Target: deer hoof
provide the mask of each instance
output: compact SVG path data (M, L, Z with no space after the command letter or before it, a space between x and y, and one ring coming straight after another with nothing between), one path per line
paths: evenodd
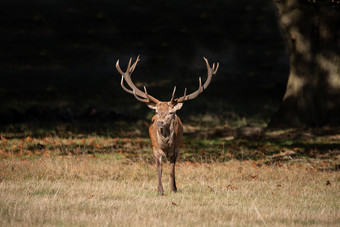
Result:
M158 188L158 191L159 195L164 195L164 189L162 188Z
M175 188L170 190L172 191L170 192L177 193L177 188Z

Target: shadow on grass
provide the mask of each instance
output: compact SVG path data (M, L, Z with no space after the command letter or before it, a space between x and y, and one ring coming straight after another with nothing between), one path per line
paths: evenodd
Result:
M220 132L224 129L219 129L220 137L207 136L208 138L202 137L200 133L196 132L186 133L184 139L180 153L179 160L181 162L210 163L225 162L232 160L251 162L255 165L259 166L264 165L280 165L284 163L308 163L316 169L328 171L336 171L340 170L340 135L339 130L335 129L296 130L276 131L267 132L263 130L260 136L255 137L241 138L237 132L240 129L226 129L224 134ZM147 124L144 122L139 122L139 127L135 125L124 131L126 137L113 137L108 133L104 135L71 134L64 136L50 134L45 134L45 137L19 137L1 132L0 149L1 157L5 159L12 158L32 158L29 156L77 155L87 155L97 158L113 158L119 160L130 162L134 162L145 161L152 164L154 161L151 143L146 134L140 132L136 128L144 128L146 133ZM117 125L117 127L126 127L126 125Z

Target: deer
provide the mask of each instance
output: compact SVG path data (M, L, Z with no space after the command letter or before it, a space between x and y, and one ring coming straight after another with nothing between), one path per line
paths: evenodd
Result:
M215 75L219 67L219 63L214 63L211 68L208 61L204 56L203 58L206 64L208 77L202 87L201 77L199 77L199 88L190 94L186 94L187 88L184 89L184 95L178 98L175 97L176 86L174 87L170 101L160 101L149 94L145 86L143 86L144 91L140 90L131 80L131 76L140 60L139 55L135 61L131 66L132 58L130 58L127 68L125 72L121 70L118 59L116 63L116 69L121 75L121 87L128 93L133 94L137 100L146 104L150 109L155 110L155 114L152 118L150 127L149 128L149 134L151 141L156 164L156 166L158 177L158 192L160 195L164 195L164 190L162 182L162 158L165 157L170 161L170 188L171 192L177 192L175 176L175 166L179 151L183 138L183 126L181 120L175 113L182 108L184 102L194 99L205 90L206 90L210 83L213 75ZM130 87L128 88L125 86L124 81Z

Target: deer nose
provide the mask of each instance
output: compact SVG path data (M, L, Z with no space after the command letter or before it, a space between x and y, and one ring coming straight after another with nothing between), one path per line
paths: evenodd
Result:
M157 126L163 126L164 125L164 121L157 121Z

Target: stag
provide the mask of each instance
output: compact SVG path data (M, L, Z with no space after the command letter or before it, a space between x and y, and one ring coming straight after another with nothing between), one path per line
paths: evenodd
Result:
M214 64L210 67L208 61L205 57L204 59L207 69L207 79L202 87L201 77L199 77L199 89L190 94L186 94L187 89L185 88L183 97L175 98L176 85L174 88L170 101L160 101L149 94L145 86L143 91L136 86L131 79L131 75L135 69L138 62L140 60L138 56L135 62L131 65L132 61L131 57L125 72L122 71L119 65L119 61L117 59L116 68L122 76L121 83L121 87L128 93L133 94L136 99L146 104L151 109L155 110L156 114L153 116L151 125L149 129L149 134L151 139L158 175L158 193L162 195L164 194L164 189L162 183L162 157L166 157L170 162L170 188L172 192L177 192L175 176L175 165L183 137L183 127L180 118L176 115L176 111L180 110L183 106L183 102L194 99L208 87L211 81L213 75L217 72L220 63ZM124 84L124 80L130 88L129 90Z

